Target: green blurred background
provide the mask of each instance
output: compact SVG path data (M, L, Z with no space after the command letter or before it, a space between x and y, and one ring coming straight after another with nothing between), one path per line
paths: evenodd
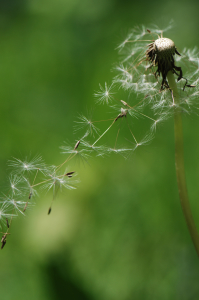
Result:
M88 164L70 165L77 172L81 180L77 190L60 194L55 203L51 215L47 216L51 196L41 195L33 209L27 212L27 216L14 219L10 237L0 256L0 291L1 299L8 300L42 299L121 300L172 299L191 300L199 299L199 263L183 218L178 196L174 162L173 120L171 118L159 128L155 139L149 146L138 149L128 161L119 156L91 159ZM7 161L13 157L23 158L28 155L41 154L48 164L59 164L65 159L58 148L67 140L74 142L76 137L72 131L79 112L85 114L94 107L96 116L100 108L95 104L93 93L99 89L99 83L110 82L113 75L110 70L118 58L115 48L126 36L129 29L141 24L156 24L160 27L165 27L172 18L175 24L168 37L173 39L179 48L199 46L199 20L198 16L199 4L197 0L166 1L68 0L0 0L0 123L1 133L0 170L1 188L3 193L9 171ZM198 181L199 177L199 141L198 130L199 120L197 114L184 116L185 148L185 158L188 187L192 206L198 229L199 225Z

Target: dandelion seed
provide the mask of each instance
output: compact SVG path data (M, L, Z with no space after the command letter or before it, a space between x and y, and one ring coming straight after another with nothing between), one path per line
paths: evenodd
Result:
M99 146L95 146L97 145L90 143L85 140L82 140L82 145L86 148L84 149L90 152L88 153L90 153L94 152L96 155L97 156L102 156L102 157L108 154L109 151L107 147L103 145Z
M6 243L7 234L6 236L6 234L2 236L1 242L2 246L1 244L1 251L3 249Z
M199 52L197 47L192 48L194 49L187 49L185 48L182 53L183 57L186 57L190 62L194 62L194 63L198 64L199 60Z
M76 142L78 143L75 144L74 150L76 150L78 147L80 143L80 140Z
M63 176L68 176L70 179L72 176L75 172L73 170L72 172L68 172Z
M99 135L99 129L95 126L91 120L82 115L78 117L80 121L74 121L79 125L75 126L75 131L77 131L83 128L85 128L89 134L91 134L93 137L95 132L97 134Z
M24 179L23 181L23 177L15 175L13 175L11 174L9 179L10 183L10 187L14 196L16 194L21 194L22 192L22 186Z
M125 67L124 66L123 64L121 65L117 67L116 66L116 71L120 72L118 73L120 74L116 76L114 80L114 82L121 83L121 81L124 85L124 83L128 84L132 82L134 75L133 77L133 73L130 73L130 70L137 71L137 68L136 67L132 68L132 65L130 69L127 67L129 66Z
M6 218L6 223L8 229L10 227L9 224L8 218Z
M27 208L28 204L28 201L27 201L23 209L23 212L25 212Z
M153 124L151 126L151 131L154 132L156 131L157 125L158 124L164 121L169 118L170 114L168 112L166 113L161 115L158 119L154 120Z
M23 210L26 203L26 202L19 200L15 198L12 198L8 196L5 196L4 199L4 203L6 203L10 206L11 210L13 210L17 215L17 212L19 212L24 215Z
M128 112L128 109L125 109L121 108L121 112L115 119L116 122L119 118L127 117L126 116Z
M131 117L138 119L140 116L141 118L141 115L137 109L140 109L138 108L136 109L132 108L128 110L129 113Z
M129 33L125 40L120 44L119 45L116 49L120 49L118 50L121 51L129 41L132 37L133 33Z
M38 193L36 189L33 187L37 185L36 184L34 185L35 184L32 185L29 180L28 178L24 177L23 177L24 179L25 184L26 182L26 186L24 187L24 191L28 193L25 195L29 194L28 198L29 200L38 195Z
M155 136L151 133L147 133L149 134L146 134L144 138L138 143L137 143L136 147L144 145L148 145L152 140L154 137Z
M114 148L109 148L109 153L112 153L119 154L125 158L126 160L130 152L134 151L134 148L116 148L118 149Z
M8 220L12 218L14 216L16 216L12 213L10 213L10 207L11 207L9 202L5 201L4 197L1 202L2 203L0 207L0 225L3 230L3 226L7 226L7 222L6 219Z
M128 106L127 102L126 102L122 100L120 100L121 102L124 106Z
M26 172L31 172L35 170L39 170L44 171L46 168L45 164L44 164L41 156L35 156L33 159L29 160L27 158L23 161L19 159L15 158L13 160L9 161L9 166L13 168L13 173L16 174L23 174Z
M113 100L113 96L111 95L115 94L111 91L113 90L114 84L112 84L108 87L107 83L105 81L105 88L103 88L99 83L100 91L97 92L93 95L97 98L96 102L98 103L102 103L105 104L103 103L109 104L109 102Z
M60 153L67 154L74 154L76 158L82 159L83 161L87 161L87 160L90 156L90 151L86 149L76 150L78 149L73 148L70 146L61 146L62 152ZM81 142L82 144L82 141ZM79 147L79 144L78 145Z
M62 190L62 188L65 188L71 190L76 189L75 183L76 185L78 182L78 180L72 180L70 176L75 173L73 172L67 172L65 171L63 175L60 171L60 173L57 173L55 170L52 175L48 176L50 177L48 181L47 179L46 182L42 187L43 189L47 189L48 191L52 189L53 189L54 193L56 188L58 189L56 190ZM68 173L70 175L65 175Z

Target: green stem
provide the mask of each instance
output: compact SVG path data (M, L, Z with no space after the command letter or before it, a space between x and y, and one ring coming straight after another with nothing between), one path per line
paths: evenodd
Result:
M189 201L186 183L184 163L183 140L182 116L181 110L179 106L180 102L180 97L178 92L177 87L173 73L170 70L167 75L168 82L172 92L173 101L174 109L174 121L175 143L175 161L177 180L180 200L185 219L194 245L197 253L199 257L199 236L194 221L190 206Z

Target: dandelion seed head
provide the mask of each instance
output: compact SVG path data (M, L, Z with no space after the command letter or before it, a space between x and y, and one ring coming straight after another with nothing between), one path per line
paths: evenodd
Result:
M179 53L175 44L174 41L167 37L163 37L163 33L171 29L173 25L170 23L166 28L160 29L154 25L147 29L143 26L137 27L132 30L126 40L126 41L119 50L119 53L122 58L121 62L116 68L117 73L113 80L121 89L130 93L136 93L137 98L141 93L143 96L148 95L146 99L140 104L143 108L148 105L155 114L160 114L171 111L171 110L175 103L173 103L167 79L167 72L172 71L176 77L177 84L181 95L181 100L180 105L184 111L192 108L198 101L195 92L199 90L199 51L196 47L191 50L186 48ZM129 110L129 113L133 116L134 112ZM190 102L187 98L192 98Z
M156 50L156 54L160 55L161 56L166 58L170 57L175 54L175 46L174 42L170 39L166 38L160 38L156 40L155 39L154 46Z

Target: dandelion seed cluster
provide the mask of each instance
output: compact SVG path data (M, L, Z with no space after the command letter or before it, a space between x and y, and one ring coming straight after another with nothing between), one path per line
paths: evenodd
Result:
M96 126L97 122L83 116L79 117L81 121L76 122L81 126L87 128L86 134L83 135L81 146L82 150L90 154L94 149L98 156L114 152L122 154L126 157L139 146L149 143L154 136L158 124L169 118L173 113L173 107L178 105L185 112L190 113L191 109L197 107L198 89L199 60L197 49L189 50L185 49L180 53L172 40L163 36L171 28L170 24L168 27L162 30L156 27L147 29L144 26L135 28L131 31L127 37L117 48L121 59L115 68L116 75L110 85L105 82L104 88L100 85L100 89L94 94L97 104L106 104L111 111L113 116L111 119L102 120L110 123L106 129L101 132ZM172 95L167 79L167 74L170 70L175 74L180 96L180 103L176 104L173 100ZM111 147L100 146L96 147L105 135L113 131L113 127L117 127L114 145ZM122 147L118 147L118 142L121 132L119 122L125 124L126 130L130 135L128 146ZM148 120L148 125L145 136L137 136L135 123L140 119ZM94 142L88 142L89 135L94 138L94 134L98 136ZM136 126L142 127L143 122Z
M137 148L150 142L153 138L158 124L164 121L173 114L173 108L177 105L185 112L190 113L191 109L197 107L197 100L199 93L199 61L197 48L190 50L186 48L179 53L174 42L170 39L162 36L172 27L170 26L161 30L156 27L147 29L143 26L132 29L126 39L117 47L121 58L114 70L116 74L111 84L99 85L99 90L94 94L97 104L106 105L111 112L111 116L98 120L93 121L92 116L79 115L74 128L79 137L72 145L68 143L61 147L62 152L67 158L58 166L47 166L39 155L33 159L14 159L8 163L12 169L9 181L9 188L7 193L3 194L0 200L0 225L3 235L1 241L3 249L6 243L13 217L22 214L32 205L39 188L47 191L52 190L54 200L58 191L64 188L73 190L77 181L70 178L74 176L74 170L67 169L68 163L77 158L86 162L93 152L97 156L104 156L112 153L120 154L126 158ZM169 85L167 81L167 74L170 70L176 77L180 100L179 104L174 103ZM147 126L144 136L138 136L137 127L142 127L144 118L147 122ZM99 145L105 135L109 136L108 141L113 143L109 145ZM50 214L52 209L52 202L47 212Z
M74 172L69 172L65 169L61 172L60 170L62 165L57 167L53 166L47 166L39 155L31 159L27 159L22 160L15 158L8 163L12 170L9 179L9 183L8 188L6 193L1 195L0 202L0 224L1 232L3 235L1 241L1 250L5 246L7 237L10 233L10 229L13 218L18 216L20 214L25 215L26 210L33 206L35 197L38 195L38 188L48 191L53 189L53 199L55 198L57 191L64 188L69 189L76 189L75 185L76 181L71 178ZM51 202L50 211L53 204Z

